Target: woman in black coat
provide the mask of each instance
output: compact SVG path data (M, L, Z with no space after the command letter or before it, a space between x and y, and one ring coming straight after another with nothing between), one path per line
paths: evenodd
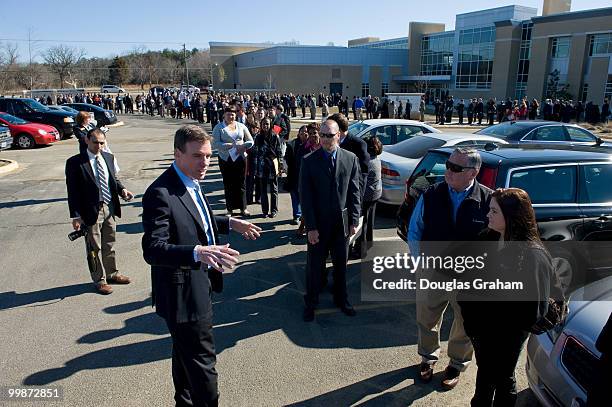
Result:
M291 194L292 212L293 217L291 223L293 225L298 225L301 217L301 209L298 190L299 170L299 166L301 159L303 156L303 144L305 143L308 136L307 125L304 125L299 128L298 133L296 138L287 143L287 148L284 156L287 166L287 176L284 183L284 189Z
M458 294L465 331L472 341L478 367L475 393L470 406L514 406L517 398L515 371L519 356L528 337L530 328L534 325L542 311L538 287L549 287L553 270L552 259L540 240L531 200L525 191L515 188L497 189L492 195L488 216L489 224L482 240L490 240L486 268L489 272L483 275L483 279L492 280L496 277L503 281L519 281L524 283L524 289L517 293L505 292L501 290L481 290ZM547 298L549 294L542 295Z
M271 129L271 120L267 118L262 120L260 124L261 129L255 140L253 149L255 154L255 162L254 171L257 182L260 184L260 196L263 216L268 216L272 218L276 217L278 210L278 177L279 163L278 161L281 156L280 138ZM270 190L270 201L268 198L268 190Z

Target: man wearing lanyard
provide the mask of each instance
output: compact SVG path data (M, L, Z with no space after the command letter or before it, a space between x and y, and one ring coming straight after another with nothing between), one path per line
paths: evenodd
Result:
M213 215L205 195L201 191L200 182L205 176L212 155L211 138L203 129L194 125L180 127L174 136L175 162L147 190L143 198L143 218L144 234L142 242L144 258L151 266L153 304L158 315L165 319L172 338L172 371L176 405L218 406L217 373L215 369L216 358L212 333L212 314L211 291L221 292L223 286L222 271L233 268L237 261L239 253L226 245L218 245L218 233L228 233L233 230L243 235L244 239L256 239L259 235L260 228L244 220Z

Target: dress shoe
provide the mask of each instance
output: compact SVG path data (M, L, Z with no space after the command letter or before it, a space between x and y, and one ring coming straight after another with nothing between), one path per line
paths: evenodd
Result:
M96 286L96 289L99 294L107 295L112 293L113 291L112 287L109 285L104 283Z
M226 216L230 217L233 216L233 211L229 210L226 211Z
M277 216L277 212L273 212L268 216L271 218L275 218Z
M304 322L310 322L314 321L314 308L308 307L306 307L303 314L303 318Z
M419 367L420 373L419 371L421 381L427 383L431 381L433 376L433 364L422 362Z
M342 304L336 302L336 306L346 315L351 317L356 315L356 312L352 306L348 301L346 301Z
M290 224L295 226L296 225L300 224L299 223L299 218L295 218L291 220Z
M444 376L441 383L443 388L447 390L451 390L458 384L460 372L455 368L448 365L444 372Z
M117 274L114 277L110 278L107 279L108 282L114 284L130 284L131 281L129 277L123 275Z
M241 216L246 217L250 216L251 214L248 210L244 209L246 210L241 210Z

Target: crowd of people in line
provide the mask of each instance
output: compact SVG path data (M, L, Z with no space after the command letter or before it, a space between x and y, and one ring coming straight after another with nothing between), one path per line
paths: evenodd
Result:
M535 97L530 103L525 96L520 100L512 100L508 97L504 100L490 99L486 102L481 98L474 98L467 101L460 99L457 103L451 94L444 99L435 99L433 103L436 123L442 125L451 123L455 112L458 118L458 124L464 124L464 119L467 119L467 125L477 124L481 126L485 118L485 125L493 125L495 121L499 123L507 121L530 120L540 119L550 121L557 121L567 123L571 121L579 122L587 122L592 124L608 122L610 115L610 107L609 100L605 98L601 108L590 101L585 104L579 101L546 98L541 105Z
M406 119L416 116L421 121L425 121L425 114L431 111L435 116L435 123L441 125L453 123L454 116L458 119L457 124L478 125L491 125L497 122L538 119L565 122L607 123L611 114L608 97L604 100L601 106L591 101L587 102L547 98L540 102L535 98L530 101L525 97L519 100L492 98L486 101L482 98L462 99L457 100L447 92L437 99L425 93L416 107L409 100L397 102L386 97L371 96L361 97L354 96L351 100L338 94L313 94L273 93L257 92L253 94L213 92L201 93L190 90L173 90L153 88L147 94L143 93L133 96L129 93L116 95L93 93L86 93L74 95L57 95L55 100L50 96L38 98L42 104L86 103L96 105L120 114L143 114L154 116L191 119L203 123L210 123L213 127L223 119L224 109L236 100L245 111L253 105L265 108L281 106L288 117L295 118L301 113L301 118L315 120L319 108L322 117L328 117L331 107L337 107L337 111L354 120L395 118Z

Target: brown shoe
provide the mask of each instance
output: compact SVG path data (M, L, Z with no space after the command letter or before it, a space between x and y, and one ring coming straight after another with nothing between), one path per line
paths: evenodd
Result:
M460 372L455 367L448 366L445 370L443 379L441 383L443 388L447 390L452 390L458 384Z
M433 376L433 364L430 364L423 362L420 365L420 377L421 381L427 383L431 381Z
M99 294L107 295L112 293L113 291L112 287L110 285L103 283L96 286L96 289Z
M129 277L122 275L118 274L111 278L106 279L109 283L118 284L129 284L131 281Z

